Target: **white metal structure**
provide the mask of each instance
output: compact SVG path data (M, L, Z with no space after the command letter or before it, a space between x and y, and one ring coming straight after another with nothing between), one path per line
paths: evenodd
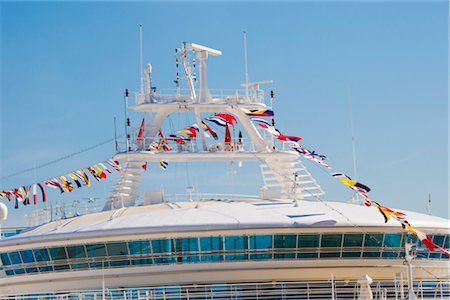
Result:
M187 82L187 93L180 89L178 79L176 91L156 91L151 80L152 66L148 65L144 70L145 86L136 95L134 110L148 114L149 124L141 141L133 150L128 142L125 150L114 157L122 167L120 177L109 199L102 203L103 208L70 218L59 218L0 241L0 298L33 299L43 296L52 299L190 299L368 299L404 299L407 295L421 299L446 299L450 297L448 257L440 252L431 253L416 240L416 259L407 254L408 269L405 265L405 243L409 237L397 223L384 223L376 210L352 204L322 200L323 190L301 162L296 152L274 143L272 137L267 138L253 123L246 111L272 108L265 104L264 94L259 88L260 82L245 84L246 91L209 90L206 80L206 60L208 55L219 56L221 51L192 43L184 43L177 51ZM175 196L165 195L164 190L149 192L140 201L142 163L177 162L260 161L264 183L259 196L198 194L189 186L188 195ZM203 126L198 126L200 139L181 145L173 145L173 151L158 151L152 146L161 142L160 130L168 115L181 112L194 114L198 125L202 124L202 114L222 112L235 116L246 135L243 140L211 143L205 138ZM407 211L409 221L443 246L448 245L450 237L449 220ZM193 58L200 62L200 83L197 89Z

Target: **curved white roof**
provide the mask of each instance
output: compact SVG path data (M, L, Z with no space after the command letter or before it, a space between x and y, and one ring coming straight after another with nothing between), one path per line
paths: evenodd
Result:
M367 207L353 204L338 202L323 202L298 200L298 206L294 206L291 201L270 201L258 199L244 200L210 200L201 202L196 209L196 202L181 202L132 207L90 214L49 223L15 236L0 241L0 246L33 242L45 239L46 241L65 240L73 238L86 238L149 233L170 233L192 231L281 228L318 228L361 227L376 227L380 229L384 227L389 227L401 230L401 225L395 220L391 219L388 223L384 223L384 219L375 207ZM407 211L402 211L407 214L407 218L411 225L427 232L450 232L450 220L438 217Z

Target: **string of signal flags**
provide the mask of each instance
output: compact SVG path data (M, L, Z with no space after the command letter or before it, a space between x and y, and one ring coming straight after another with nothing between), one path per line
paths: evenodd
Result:
M5 198L9 201L15 200L15 209L19 208L20 201L25 205L29 205L31 195L33 200L33 204L37 204L37 189L41 190L42 201L46 202L46 194L44 186L59 189L61 193L71 192L75 189L74 184L79 188L83 186L90 186L90 179L85 171L86 169L94 179L98 181L107 178L107 173L112 173L106 164L120 173L120 164L112 158L97 164L57 177L30 185L22 186L6 191L0 191L0 198ZM352 179L344 173L336 172L328 172L331 176L337 179L344 185L352 189L364 199L364 205L368 207L376 207L386 223L392 218L399 222L403 228L415 236L431 251L437 249L450 256L450 251L433 242L431 238L410 224L405 213L390 208L370 199L369 193L371 189L365 185ZM326 161L326 156L307 149L298 143L303 139L299 136L282 134L275 126L274 111L267 109L256 109L250 110L242 109L254 124L262 128L275 138L288 146L306 159L314 162L328 170L332 169ZM148 150L155 151L170 151L174 150L167 141L173 141L179 144L184 144L188 141L196 138L200 131L198 124L193 124L166 137L160 128L158 135L159 139L150 144ZM238 122L233 115L226 113L218 113L211 117L204 119L201 124L205 137L218 139L218 134L205 121L225 128L225 143L231 142L230 127L234 127ZM143 118L136 141L138 147L143 146L145 124ZM162 161L157 163L164 171L168 166L167 162ZM270 123L264 117L273 117ZM141 167L147 170L147 162ZM241 138L241 132L238 137Z
M392 218L400 223L402 227L415 236L432 252L437 248L442 252L450 256L450 251L433 242L433 240L427 235L411 225L409 221L406 220L407 215L403 212L392 209L370 199L368 194L371 189L367 186L359 182L353 180L345 174L340 172L328 173L333 177L339 180L344 185L350 188L358 194L364 199L364 205L368 207L376 207L384 219L385 224ZM279 130L275 128L273 118L271 123L262 118L252 118L253 122L258 125L280 141L288 145L301 156L316 163L329 170L332 168L325 162L326 156L307 149L301 146L299 142L302 138L298 136L291 136L282 134Z
M44 187L59 189L61 194L66 192L69 193L73 191L75 187L80 188L91 185L91 178L97 181L100 181L107 178L108 174L112 173L111 168L120 173L121 169L118 161L111 158L88 167L75 171L50 179L44 180L40 182L29 185L24 185L5 191L6 190L0 191L0 198L6 199L10 202L14 202L14 208L18 210L20 202L24 205L30 205L32 200L33 204L36 205L38 201L38 188L40 192L42 202L47 202L47 195ZM87 176L89 172L91 177Z

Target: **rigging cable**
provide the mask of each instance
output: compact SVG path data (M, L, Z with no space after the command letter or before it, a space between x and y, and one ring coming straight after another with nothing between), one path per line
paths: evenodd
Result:
M115 138L111 138L80 150L69 154L58 158L36 166L16 172L5 176L0 177L0 180L4 180L7 179L33 171L49 166L73 157L80 154L87 152L94 149L112 142L116 139ZM119 138L124 136L125 135L120 135Z

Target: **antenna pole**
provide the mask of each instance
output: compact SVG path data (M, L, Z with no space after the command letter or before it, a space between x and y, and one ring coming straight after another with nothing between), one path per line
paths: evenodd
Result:
M353 170L354 180L357 181L358 179L357 173L356 158L355 136L354 131L353 114L352 109L352 105L350 97L348 99L349 105L349 109L351 133L352 152L353 166ZM359 197L357 192L355 196L358 201L359 199Z
M114 133L115 149L117 154L119 151L117 139L117 135L116 122L116 117L114 117Z
M140 23L139 28L139 39L140 57L140 92L142 96L144 92L143 72L143 56L142 51L143 53L142 46L142 26Z
M247 44L246 33L245 31L243 32L244 36L244 55L245 73L245 89L246 97L248 100L249 94L249 87L248 70L247 52Z
M125 132L126 146L126 150L124 151L128 152L129 150L129 141L130 137L128 132L128 128L130 125L130 121L127 115L128 97L128 89L125 90L124 104L125 122Z

